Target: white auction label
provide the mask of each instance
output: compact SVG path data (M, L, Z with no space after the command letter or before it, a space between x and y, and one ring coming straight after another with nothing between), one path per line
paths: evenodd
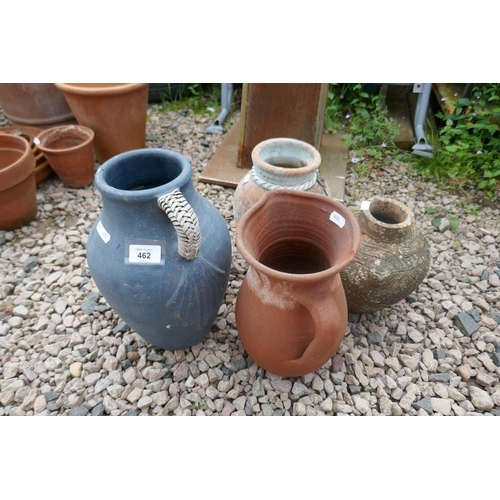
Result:
M330 215L330 220L334 222L336 224L341 228L343 228L345 224L345 218L339 214L335 211Z
M129 263L152 264L161 264L161 245L146 245L130 244L129 247Z
M364 210L368 210L370 206L370 201L366 200L365 200L361 202L361 204L360 209L364 211Z
M96 228L98 233L102 239L105 243L108 243L110 239L110 235L106 230L103 225L101 221L99 221Z

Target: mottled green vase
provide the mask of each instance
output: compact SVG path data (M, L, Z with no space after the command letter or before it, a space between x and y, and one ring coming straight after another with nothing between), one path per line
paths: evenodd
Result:
M427 240L415 224L414 214L409 208L399 201L390 198L374 197L365 210L360 210L357 216L362 235L360 249L351 264L342 271L341 276L345 291L349 311L357 313L373 312L395 304L417 289L428 273L430 262L430 248Z

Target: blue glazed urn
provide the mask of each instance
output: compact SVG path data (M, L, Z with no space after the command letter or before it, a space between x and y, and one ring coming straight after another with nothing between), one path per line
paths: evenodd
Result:
M179 153L162 149L147 148L122 153L106 161L95 174L96 186L102 196L103 211L92 227L87 243L87 260L92 277L100 292L117 315L142 337L156 347L168 350L186 349L201 341L211 328L225 295L230 271L232 250L228 227L220 213L211 203L196 192L191 180L192 168L188 160Z

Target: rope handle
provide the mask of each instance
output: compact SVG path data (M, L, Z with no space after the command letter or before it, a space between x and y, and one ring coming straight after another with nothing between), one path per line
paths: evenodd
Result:
M166 213L173 225L177 233L178 243L178 251L179 255L187 260L191 260L195 259L199 251L201 241L201 237L198 217L191 206L179 190L175 189L174 191L158 198L157 202L159 207Z

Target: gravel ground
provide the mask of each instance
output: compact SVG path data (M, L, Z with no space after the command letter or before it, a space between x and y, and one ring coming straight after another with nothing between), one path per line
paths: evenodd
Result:
M54 176L38 186L39 212L34 223L14 231L0 233L0 415L349 415L500 415L500 216L499 203L475 211L473 205L421 179L408 165L393 163L364 178L359 178L350 163L346 184L346 206L356 208L374 193L395 197L413 209L417 223L431 243L432 260L429 274L419 288L405 300L374 314L350 315L346 337L337 355L316 372L292 380L265 372L248 358L238 338L234 310L237 293L247 267L233 243L233 265L225 301L212 328L203 341L186 351L164 351L154 348L124 324L105 303L90 275L84 253L89 230L101 209L100 196L94 186L80 189L68 189ZM147 129L147 147L162 147L183 153L192 163L194 184L222 213L234 238L235 224L231 216L234 189L198 182L199 176L224 137L205 133L211 118L184 112L160 113L158 105L150 105ZM9 124L0 111L0 126ZM431 223L437 217L442 218L439 228ZM459 227L451 229L455 217L459 220Z

